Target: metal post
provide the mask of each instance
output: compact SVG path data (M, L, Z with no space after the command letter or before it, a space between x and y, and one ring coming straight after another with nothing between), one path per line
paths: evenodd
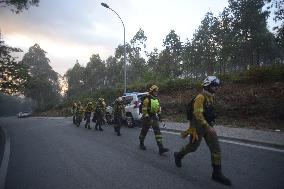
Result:
M126 90L126 52L125 37L125 26L121 18L117 12L112 9L105 3L101 3L102 6L109 9L115 13L119 18L123 26L124 32L124 93L128 92Z

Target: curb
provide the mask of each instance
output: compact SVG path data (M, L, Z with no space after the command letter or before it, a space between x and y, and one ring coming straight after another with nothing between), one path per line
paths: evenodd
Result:
M235 141L236 142L241 142L251 144L264 146L278 149L283 150L284 150L284 145L278 144L269 143L257 141L245 139L236 138L232 137L222 136L218 136L219 139ZM160 127L161 130L164 131L169 131L178 133L182 132L181 130L173 129L164 128Z
M10 138L5 128L4 128L0 126L0 132L3 132L5 140L3 157L2 160L0 167L0 189L4 189L5 185L6 178L7 174L8 166L10 155Z

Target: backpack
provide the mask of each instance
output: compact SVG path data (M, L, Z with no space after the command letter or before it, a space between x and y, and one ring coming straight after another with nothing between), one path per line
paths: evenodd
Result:
M206 98L205 98L203 106L204 108L204 112L203 114L206 121L210 124L215 121L216 116L217 117L214 110L213 106L207 106L206 103ZM198 96L195 96L195 97L191 99L191 101L187 104L186 108L187 120L191 121L193 118L194 104L195 98Z
M193 114L194 106L193 108L194 104L194 101L196 97L196 96L192 98L190 102L186 105L186 110L187 120L191 121L193 118Z
M193 116L194 106L195 98L199 95L195 95L197 96L194 96L191 100L186 106L186 110L187 120L191 121L192 120L194 115ZM205 110L206 108L206 99L205 97L204 103L203 106Z
M154 99L150 96L152 95L148 95L141 97L141 102L139 106L139 114L142 114L143 113L142 110L144 100L147 98L149 99L149 107L151 107L151 100L152 100ZM160 102L158 99L159 103L160 103ZM151 111L150 109L149 111Z
M141 98L141 102L139 106L139 114L142 114L142 109L144 100L149 97L147 94L146 96L142 96Z

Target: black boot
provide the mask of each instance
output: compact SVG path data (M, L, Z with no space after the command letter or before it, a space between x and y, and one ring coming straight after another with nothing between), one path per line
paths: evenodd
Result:
M221 165L213 165L213 168L212 179L217 182L221 183L225 185L231 186L232 185L230 180L222 174L221 167Z
M73 124L76 124L75 116L73 116Z
M182 161L181 161L183 157L180 152L174 152L175 163L177 167L182 167Z
M98 130L98 127L99 126L95 125L95 130L99 131Z
M143 141L140 141L140 149L142 150L146 150L146 148Z
M85 124L85 128L87 128L87 124Z
M163 155L162 154L169 151L169 149L165 148L164 148L162 144L158 144L159 150L159 155Z
M103 131L102 127L100 125L99 127L99 131Z
M114 132L117 133L118 131L116 126L114 126Z

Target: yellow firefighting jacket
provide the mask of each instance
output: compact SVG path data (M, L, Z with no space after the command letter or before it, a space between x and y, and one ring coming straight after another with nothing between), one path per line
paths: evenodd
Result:
M212 106L213 104L213 95L208 92L204 91L196 97L194 102L193 111L194 119L197 124L202 126L204 127L208 127L209 125L209 124L206 120L204 116L205 109L204 104L205 104L204 101L206 101L206 103L208 106Z
M148 96L144 99L142 107L142 111L143 117L148 117L149 115L153 115L160 114L161 112L160 102L158 98L151 95Z
M85 110L85 113L91 113L93 110L93 106L89 104L88 104Z

